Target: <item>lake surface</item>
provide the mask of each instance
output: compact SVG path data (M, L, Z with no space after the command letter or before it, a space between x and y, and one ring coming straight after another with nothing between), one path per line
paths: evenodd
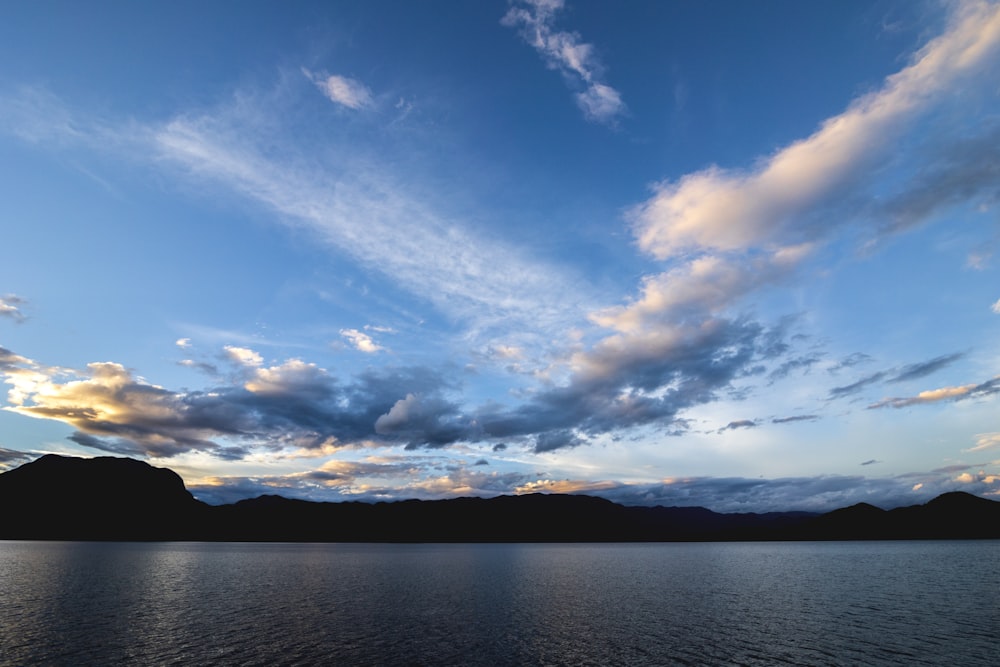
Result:
M467 545L0 542L0 665L216 664L261 665L361 664L366 665L874 665L998 665L1000 656L1000 541L901 542L501 545Z

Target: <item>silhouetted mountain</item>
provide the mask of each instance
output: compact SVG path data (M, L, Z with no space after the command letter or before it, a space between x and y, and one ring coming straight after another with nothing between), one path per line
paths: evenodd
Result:
M722 514L698 507L626 507L601 498L579 495L531 495L425 501L319 503L267 495L213 508L194 499L175 473L134 460L108 457L81 459L49 455L0 475L0 507L4 517L0 530L1 539L80 539L254 541L493 542L711 541L738 540L968 538L1000 538L1000 503L962 493L947 493L923 505L885 511L864 503L820 515L806 512Z
M201 520L200 513L208 506L195 499L186 489L181 478L171 470L153 467L143 462L125 458L105 457L89 459L47 455L0 475L0 505L4 517L0 535L9 539L174 539L189 534L191 525Z

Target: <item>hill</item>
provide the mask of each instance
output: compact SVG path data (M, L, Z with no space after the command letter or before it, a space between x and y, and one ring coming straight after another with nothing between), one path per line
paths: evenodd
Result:
M107 457L86 459L48 455L0 475L0 510L5 518L0 527L0 539L422 542L562 542L667 541L1000 538L1000 503L959 492L942 495L926 504L886 511L864 503L820 515L800 512L722 514L698 507L626 507L601 498L581 495L539 494L426 501L319 503L267 495L222 506L209 506L193 498L175 472L130 459Z

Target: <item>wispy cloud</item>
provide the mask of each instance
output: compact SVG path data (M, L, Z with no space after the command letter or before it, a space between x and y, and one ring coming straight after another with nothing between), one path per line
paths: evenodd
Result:
M934 403L972 398L981 398L1000 393L1000 375L982 383L938 388L921 392L914 396L908 397L886 398L868 406L869 409L877 409L889 407L894 408L903 408L915 405Z
M945 355L923 362L908 365L897 371L887 382L894 383L899 383L919 379L936 372L962 358L964 353L953 353L955 354Z
M255 202L265 205L293 227L305 227L330 246L348 253L366 268L390 277L397 285L431 303L448 316L470 327L472 337L498 326L530 332L564 330L575 324L587 292L560 268L526 255L498 238L489 238L468 228L460 221L438 213L396 183L389 173L362 163L351 169L350 158L327 173L306 172L295 166L295 159L279 160L264 155L257 138L243 128L239 109L229 109L214 116L180 117L155 130L154 143L160 157L202 177L208 177Z
M882 382L887 376L887 372L881 371L867 376L847 385L840 386L832 388L829 393L829 398L834 399L841 398L856 394L867 387Z
M997 313L995 314L1000 314L1000 299L998 299L991 307L992 312Z
M976 445L973 447L964 451L971 452L983 451L989 449L1000 448L1000 432L994 432L990 433L984 433L976 436Z
M291 130L280 123L281 104L254 94L237 95L210 113L179 114L164 122L117 121L70 112L58 97L38 88L23 88L0 98L0 118L10 133L57 150L70 147L106 152L155 168L173 171L205 187L215 186L268 209L283 225L312 234L336 253L345 253L366 270L376 272L465 328L464 336L472 346L514 334L520 344L545 345L556 333L580 325L595 299L583 276L528 253L429 204L436 194L421 191L420 179L409 173L404 178L372 153L363 137L344 141L332 135L326 161L306 160L282 134Z
M12 319L17 322L23 322L26 318L20 307L26 303L24 299L12 294L9 294L0 298L0 317L6 317Z
M355 110L359 110L373 105L373 98L370 89L361 82L355 79L339 75L325 75L317 74L303 68L302 73L316 85L319 90L331 101L339 105Z
M514 3L502 20L503 25L519 29L521 36L542 55L549 67L558 70L575 86L582 86L583 90L575 95L578 105L587 119L596 122L612 124L626 112L627 108L619 92L601 80L602 66L596 55L593 45L584 42L578 33L555 30L555 18L557 13L564 8L564 0L523 0Z
M799 415L772 419L770 423L777 424L782 424L800 422L809 422L816 421L821 418L817 415L810 414L808 415Z
M879 383L896 384L923 378L936 372L950 365L964 357L965 353L952 353L954 354L943 355L926 361L909 364L904 366L872 373L850 384L832 388L829 393L829 399L838 399L857 394L866 388Z

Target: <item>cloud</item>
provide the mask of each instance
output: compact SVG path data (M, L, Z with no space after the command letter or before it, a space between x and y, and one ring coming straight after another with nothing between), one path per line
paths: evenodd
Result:
M20 308L27 301L13 294L9 294L0 298L0 317L7 317L12 319L17 322L23 322L26 318Z
M352 258L361 268L379 274L456 324L466 327L465 338L471 344L493 341L513 330L519 331L517 345L546 345L555 334L578 326L596 299L584 275L533 255L468 221L466 213L457 214L431 203L447 201L411 171L402 174L378 137L360 131L326 136L319 158L306 155L290 137L302 129L287 124L289 95L269 96L259 91L242 90L212 110L178 114L158 122L116 121L71 112L57 96L30 86L0 97L0 126L12 134L56 150L84 148L168 172L203 188L232 193L273 213L275 222L312 236L336 256Z
M696 477L668 479L658 483L626 483L609 481L565 480L541 480L525 483L518 492L558 492L597 495L625 505L640 506L659 506L704 507L719 512L807 511L825 512L863 502L887 509L924 503L942 493L955 490L954 472L931 471L880 478L843 475L831 475L766 479L737 477ZM963 490L984 495L1000 490L1000 476L963 473L962 479L968 486Z
M882 462L880 461L875 459L872 459L864 461L859 465L863 466L867 466L877 464Z
M983 84L982 77L995 77L994 61L1000 44L1000 5L973 1L959 4L947 31L916 53L908 66L887 78L879 89L854 101L844 113L826 120L815 133L764 158L754 168L743 171L713 167L656 186L654 196L631 213L640 248L660 259L696 252L728 252L821 240L839 226L857 221L860 211L847 216L836 208L846 200L856 199L887 161L896 157L900 147L899 138L932 108L955 98L960 91L974 91ZM968 184L955 183L954 188L939 192L937 201L972 197ZM921 190L921 178L912 176L907 191ZM947 165L950 174L964 167L964 163ZM960 137L964 145L981 135ZM984 179L983 187L993 187Z
M439 447L475 433L475 428L458 413L457 407L442 397L449 384L437 374L422 368L391 368L363 373L349 382L341 382L317 365L293 358L271 366L263 366L257 353L245 348L228 348L227 353L241 364L241 382L197 390L174 391L136 378L128 368L113 362L90 363L84 370L48 368L0 347L0 378L10 386L4 410L30 417L64 422L78 431L70 439L82 446L121 454L169 457L188 452L203 452L221 459L240 459L255 451L298 456L309 450L325 452L362 445L372 440Z
M223 347L228 359L242 366L249 367L260 367L263 363L263 359L260 354L250 349L242 347L228 345Z
M378 501L406 500L414 498L428 500L472 496L489 497L511 493L530 478L521 473L486 471L477 463L470 468L462 465L451 465L441 474L441 460L408 456L404 458L383 458L369 457L361 461L329 461L318 469L282 475L213 477L188 483L188 489L199 499L210 504L230 503L264 494L278 494L286 497L318 501L343 500Z
M175 342L176 346L182 349L189 349L192 343L190 338L180 338Z
M583 86L583 91L576 93L575 98L587 121L611 124L628 111L619 92L602 81L600 75L603 68L596 56L593 45L581 41L580 35L574 32L559 31L554 29L555 16L564 6L563 0L524 0L511 7L501 21L504 26L518 29L523 39L538 51L549 67L561 72L573 86Z
M395 402L387 412L379 416L374 425L375 433L382 436L388 436L405 441L409 450L421 446L438 447L452 444L461 440L472 440L479 439L478 429L474 421L462 415L457 405L445 399L439 393L408 393L405 397Z
M433 305L449 318L470 326L474 335L498 328L520 328L530 336L539 331L564 331L577 323L587 296L579 277L570 276L560 268L528 256L505 242L432 210L421 198L406 192L416 186L408 174L405 187L388 171L361 159L356 165L349 156L324 168L303 170L297 158L266 154L267 137L258 135L238 105L212 116L180 116L153 131L153 149L164 162L181 167L195 177L211 179L238 193L273 210L282 221L295 228L306 228L333 249L347 253L364 267L389 277L395 284ZM357 155L357 147L342 152L345 156Z
M1000 299L998 299L991 307L992 312L997 313L995 314L1000 314Z
M12 468L28 462L38 457L38 454L0 447L0 470L4 470Z
M371 91L362 83L355 79L338 75L317 75L303 68L303 74L312 81L317 87L330 101L354 110L358 110L372 106L373 102Z
M917 363L908 365L897 371L895 375L887 380L887 382L896 383L922 378L935 372L953 363L964 356L963 352L953 354L940 356L925 362Z
M880 383L900 383L925 377L944 368L965 356L964 353L947 354L926 361L909 364L900 368L880 371L873 373L847 385L836 387L830 390L828 398L832 400L856 394L869 386ZM836 368L843 368L849 366L842 361ZM866 354L864 361L870 361Z
M748 429L757 427L759 424L753 420L738 420L729 422L727 425L719 429L717 433L722 433L731 430Z
M591 320L600 325L623 332L634 332L651 325L722 312L740 297L763 285L775 282L786 276L809 251L808 245L794 248L783 248L765 256L756 257L744 265L721 257L707 256L697 258L681 266L655 276L648 276L643 279L640 298L625 306L613 307L591 314Z
M684 425L677 415L681 410L710 401L749 365L767 353L769 332L756 323L745 320L708 319L694 324L662 326L638 332L610 336L598 342L593 348L574 353L567 361L572 372L565 382L534 393L524 404L509 408L493 405L482 406L473 416L485 435L497 439L533 436L536 451L551 451L555 448L580 444L585 437L643 425L656 424L663 427Z
M809 421L816 421L821 418L817 415L811 415L801 415L778 418L774 418L770 421L774 424L781 424L798 422Z
M994 432L981 434L976 436L976 445L973 447L962 451L973 452L996 448L1000 448L1000 432Z
M370 354L376 353L385 349L374 342L372 338L367 334L355 329L341 329L340 333L356 350Z
M848 385L836 387L830 390L829 395L829 399L836 399L855 394L859 392L866 387L883 381L887 376L886 372L882 371L874 373Z
M830 368L829 369L829 373L834 374L844 369L853 367L857 365L872 362L872 356L862 353L852 353Z
M898 409L915 405L989 396L1000 392L1000 376L982 383L938 388L921 392L915 396L909 397L885 398L868 406L868 409L877 409L889 407Z

